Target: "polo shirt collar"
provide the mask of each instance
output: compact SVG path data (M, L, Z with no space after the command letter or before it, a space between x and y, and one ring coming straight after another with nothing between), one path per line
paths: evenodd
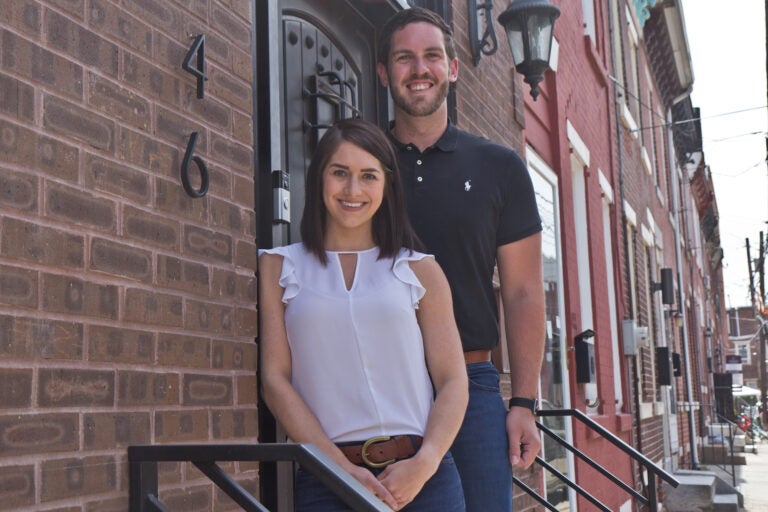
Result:
M434 148L445 152L453 152L456 148L459 131L449 117L447 128L438 140L431 146L424 152ZM390 121L388 136L398 149L404 149L411 144L409 143L403 143L394 137L392 132L396 122Z

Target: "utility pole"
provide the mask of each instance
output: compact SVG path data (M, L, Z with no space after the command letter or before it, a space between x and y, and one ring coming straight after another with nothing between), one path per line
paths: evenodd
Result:
M746 239L746 245L748 265L749 285L753 314L759 330L759 374L760 400L762 408L762 412L761 417L764 425L768 424L768 408L766 402L768 387L766 372L766 343L768 340L768 335L766 322L764 318L765 304L765 246L764 233L760 231L759 246L759 256L755 261L755 270L759 275L759 284L760 288L758 297L755 287L754 277L749 239Z
M759 355L760 359L759 363L760 379L760 399L762 407L762 424L766 426L768 419L768 413L766 401L768 386L766 372L766 342L768 342L768 337L767 328L765 320L766 305L765 284L765 259L766 249L764 239L764 234L761 230L759 241L759 256L757 264L758 265L760 292L760 301L759 299L760 310L756 318L759 323L760 335L759 340L760 346Z
M753 314L756 314L755 293L754 277L752 267L752 263L750 247L750 242L748 238L745 239L746 245L747 261L748 265L749 287L749 291L751 302L753 309Z

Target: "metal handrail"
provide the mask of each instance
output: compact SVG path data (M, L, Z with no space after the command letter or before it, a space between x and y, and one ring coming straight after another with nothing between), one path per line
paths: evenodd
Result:
M193 444L128 446L129 472L129 504L131 512L169 512L158 499L158 462L191 462L247 512L269 512L266 508L215 463L227 461L249 461L266 462L289 461L297 463L314 476L353 510L365 512L385 512L391 510L387 506L319 449L311 444L264 443L260 444Z
M735 442L736 424L726 416L717 411L714 404L702 404L702 410L709 409L713 415L717 423L721 425L727 425L728 429L727 439L723 438L724 443L727 440L727 448L723 442L721 454L722 452L722 463L718 462L715 453L715 444L709 444L713 458L712 464L722 469L727 474L731 476L732 486L736 487L735 454L734 446ZM700 442L700 446L703 450L703 446L705 437L703 435ZM723 433L720 427L721 435ZM713 426L709 425L710 429ZM728 468L729 464L730 470Z
M679 486L679 481L648 458L580 411L575 409L537 410L537 417L560 417L569 416L574 417L607 440L640 464L650 473L662 479L674 487ZM634 489L617 478L586 454L575 447L538 421L536 426L544 433L577 456L599 472L620 488L635 498L651 510L657 510L658 501L655 478L649 478L648 487L648 497L643 496ZM535 461L601 510L611 510L565 475L556 470L542 460L538 456ZM513 476L514 483L527 493L550 510L556 510L538 493Z

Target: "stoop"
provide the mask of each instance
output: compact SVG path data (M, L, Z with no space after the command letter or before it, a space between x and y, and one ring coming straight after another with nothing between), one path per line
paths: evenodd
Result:
M687 471L674 474L675 478L679 481L679 485L676 489L664 482L664 505L669 512L714 512L714 504L716 481L716 476L708 472Z
M716 478L715 485L715 496L723 495L725 496L732 495L736 495L738 506L743 508L744 504L744 499L741 492L731 484L730 475L724 474L709 470L705 468L698 470L678 470L677 474L705 474L712 475Z
M680 483L677 489L665 485L665 505L669 512L738 512L743 505L743 496L730 484L713 471L699 470L678 470L674 476Z
M714 508L714 512L739 512L739 496L734 493L732 494L716 494L713 502Z

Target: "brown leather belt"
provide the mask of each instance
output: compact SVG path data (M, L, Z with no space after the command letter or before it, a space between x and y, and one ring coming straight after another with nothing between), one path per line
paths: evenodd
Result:
M491 361L491 351L483 349L484 350L476 350L464 352L464 358L466 364Z
M398 460L405 459L413 456L420 447L423 440L421 436L400 435L391 437L387 436L374 437L361 444L337 446L351 463L358 465L365 465L372 468L382 468Z

